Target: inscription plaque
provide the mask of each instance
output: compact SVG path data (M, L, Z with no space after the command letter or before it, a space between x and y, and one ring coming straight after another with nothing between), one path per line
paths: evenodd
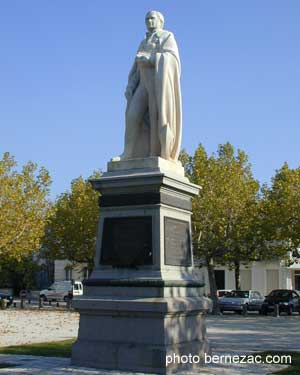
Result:
M165 251L165 265L184 266L191 266L191 243L189 227L189 222L178 220L173 218L165 217L164 219L164 223L165 239L164 243Z
M100 264L105 265L110 265L114 267L125 267L129 268L144 265L152 265L152 216L144 216L141 217L104 218L104 222L101 251L101 257Z

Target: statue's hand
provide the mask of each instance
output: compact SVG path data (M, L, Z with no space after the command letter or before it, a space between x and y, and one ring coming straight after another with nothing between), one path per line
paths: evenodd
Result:
M145 66L153 66L154 64L154 59L152 55L138 54L136 58L136 60L137 64Z

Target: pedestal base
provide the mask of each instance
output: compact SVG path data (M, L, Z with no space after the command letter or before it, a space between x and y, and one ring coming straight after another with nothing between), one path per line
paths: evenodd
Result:
M84 296L74 300L74 307L80 314L79 337L72 350L72 364L103 369L137 371L164 374L183 369L194 364L180 362L181 356L200 356L209 351L205 328L205 314L210 308L209 300L201 296L202 283L193 265L191 222L192 197L198 194L200 187L191 183L184 176L184 170L179 164L158 158L149 158L108 163L108 171L99 179L91 181L94 189L101 193L99 204L101 208L96 250L95 268L89 279L84 281ZM176 360L167 366L166 360L175 356Z
M78 339L72 349L72 363L75 365L93 367L104 369L143 372L166 374L192 367L193 364L178 363L181 356L196 356L203 357L204 353L210 352L206 336L205 321L205 314L209 307L209 300L203 297L167 298L124 299L116 298L82 298L74 301L75 307L80 313L80 323ZM179 356L175 362L167 365L166 361L167 355L169 360L175 356Z

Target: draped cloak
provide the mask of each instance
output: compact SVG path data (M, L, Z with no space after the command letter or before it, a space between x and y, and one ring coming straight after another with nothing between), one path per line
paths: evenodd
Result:
M178 48L174 36L171 32L165 30L161 30L156 33L158 41L155 50L154 82L155 86L155 95L157 110L158 142L160 143L160 156L168 160L177 161L180 150L181 143L182 123L182 112L180 82L180 62ZM149 119L148 110L144 113L143 122L139 128L138 142L136 143L133 157L136 158L149 156ZM140 81L140 74L136 61L130 71L127 88L134 92L138 86ZM142 49L143 43L142 41L138 52ZM130 101L126 104L130 106Z

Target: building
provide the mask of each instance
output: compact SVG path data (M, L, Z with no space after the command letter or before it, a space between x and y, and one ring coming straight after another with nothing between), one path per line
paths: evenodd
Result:
M75 264L68 260L55 260L54 263L54 282L58 281L69 280L74 280L81 281L86 278L88 277L88 268L86 263L77 263Z
M266 261L254 262L247 267L241 266L240 276L241 278L241 290L247 290L251 289L259 291L263 295L267 295L272 289L293 289L300 290L300 264L294 264L291 266L286 266L285 261L276 260L272 261ZM216 266L215 271L217 289L235 289L235 278L234 271L224 266ZM205 267L200 270L203 282L205 282L205 293L209 294L209 284L207 271Z

